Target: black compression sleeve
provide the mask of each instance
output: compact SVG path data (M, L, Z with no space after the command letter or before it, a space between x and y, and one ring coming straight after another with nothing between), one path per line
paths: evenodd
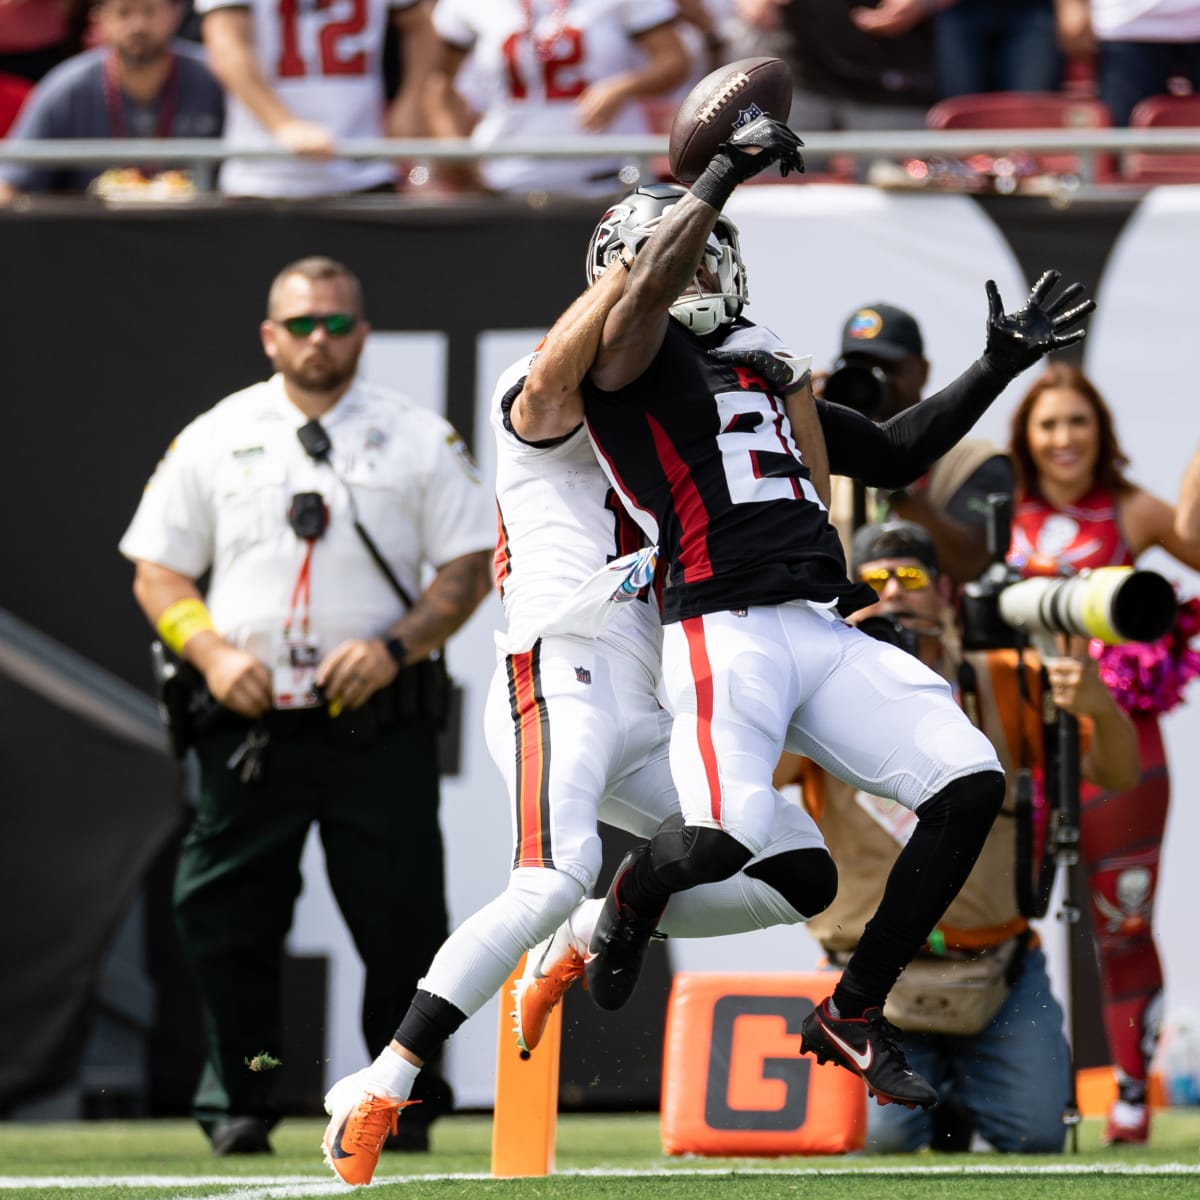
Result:
M870 486L885 488L903 487L920 477L967 433L1009 382L1009 376L997 372L981 358L947 387L878 425L855 411L818 399L818 415L826 441L831 473L855 477Z

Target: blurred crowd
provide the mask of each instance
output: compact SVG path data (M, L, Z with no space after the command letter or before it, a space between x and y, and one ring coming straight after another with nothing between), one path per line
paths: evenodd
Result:
M225 195L307 199L374 191L474 191L518 195L608 196L623 193L646 169L637 159L513 157L403 163L339 160L335 151L344 140L380 137L469 137L476 151L510 140L665 133L680 99L707 73L739 58L769 54L789 62L796 87L789 121L798 132L1199 123L1200 0L724 0L283 0L0 0L0 132L14 139L225 136L233 145L279 147L291 156L225 161L215 182ZM0 166L0 203L29 192L101 190L159 179L166 196L207 188L214 182L144 164L67 170L12 162ZM855 166L838 160L809 163L819 175L854 179Z

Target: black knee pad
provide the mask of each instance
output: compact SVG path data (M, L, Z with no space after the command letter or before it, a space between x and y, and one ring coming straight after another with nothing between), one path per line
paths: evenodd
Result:
M823 847L790 850L753 862L745 868L745 875L761 880L777 892L801 915L808 918L820 913L832 903L837 894L838 874L834 860Z
M953 781L919 806L917 816L925 828L946 827L953 821L957 829L979 826L986 833L990 828L1003 803L1006 787L1003 774L995 771L983 770Z
M682 814L675 814L664 821L650 840L650 854L655 876L674 893L700 884L724 880L736 874L752 857L751 851L723 830L685 825Z

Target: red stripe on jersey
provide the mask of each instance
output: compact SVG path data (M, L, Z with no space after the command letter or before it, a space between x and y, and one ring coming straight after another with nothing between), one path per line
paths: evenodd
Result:
M508 656L506 660L511 712L516 730L515 791L517 839L514 867L553 867L550 839L549 798L550 743L548 714L544 698L540 693L540 648L536 645L531 651Z
M688 645L690 668L696 695L696 735L709 793L710 815L720 823L722 817L722 795L712 728L714 705L714 692L712 672L705 639L703 616L684 619L681 623Z
M678 560L682 569L682 579L676 582L692 583L707 580L713 576L713 567L709 557L707 544L709 525L708 513L690 470L671 442L664 427L647 412L646 420L654 441L659 462L671 491L672 503L680 528Z
M497 504L497 540L493 558L493 574L495 585L502 599L503 598L504 584L511 573L511 552L508 536L501 509Z

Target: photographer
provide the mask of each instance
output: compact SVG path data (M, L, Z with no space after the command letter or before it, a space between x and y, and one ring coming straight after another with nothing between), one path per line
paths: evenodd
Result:
M899 1029L908 1062L938 1089L944 1103L933 1111L871 1106L867 1148L875 1152L903 1152L938 1143L937 1120L947 1110L964 1112L975 1132L1003 1152L1048 1153L1062 1151L1064 1132L1062 1115L1070 1094L1069 1054L1063 1035L1063 1012L1052 994L1039 941L1017 903L1015 781L1021 767L1038 773L1046 760L1043 697L1047 688L1054 704L1083 718L1081 775L1105 787L1120 788L1136 778L1138 763L1134 730L1099 679L1093 663L1059 658L1040 664L1034 654L1003 650L970 654L963 674L949 629L951 584L940 568L931 535L913 522L895 521L861 527L852 541L852 575L878 591L879 603L856 614L859 627L896 644L971 693L958 698L995 745L1008 781L1008 795L973 872L920 953L890 992L886 1015ZM812 811L839 866L838 899L808 924L835 966L846 962L876 904L891 865L915 822L906 810L856 790L807 761L784 755L775 783L801 782L805 805Z
M907 487L884 493L869 491L863 496L865 512L855 515L852 481L834 476L831 515L849 555L849 540L855 525L892 515L921 524L931 534L945 572L956 586L978 577L987 564L985 498L989 493L1012 492L1012 475L1004 450L983 439L965 436L920 479ZM822 398L852 408L879 422L920 404L930 371L918 322L907 311L883 302L859 307L843 325L840 356L832 372L823 379Z
M193 678L190 698L166 705L186 725L171 732L178 749L191 742L199 763L198 813L181 849L174 894L178 929L201 993L209 1046L193 1109L217 1154L270 1152L272 1072L247 1070L247 1062L279 1054L283 946L301 884L300 859L311 825L318 823L330 884L366 968L361 1027L372 1054L382 1049L432 953L446 936L436 734L445 715L447 679L433 655L469 617L489 588L492 532L486 496L461 439L445 421L395 393L368 385L357 373L367 333L359 281L330 258L307 258L283 268L272 285L259 336L277 374L226 398L180 433L148 484L119 549L136 564L134 596L168 648L182 661L168 691ZM449 1106L448 1089L433 1070L423 1076L424 1102L405 1128L403 1149L426 1149L428 1122ZM195 582L211 574L205 598Z

